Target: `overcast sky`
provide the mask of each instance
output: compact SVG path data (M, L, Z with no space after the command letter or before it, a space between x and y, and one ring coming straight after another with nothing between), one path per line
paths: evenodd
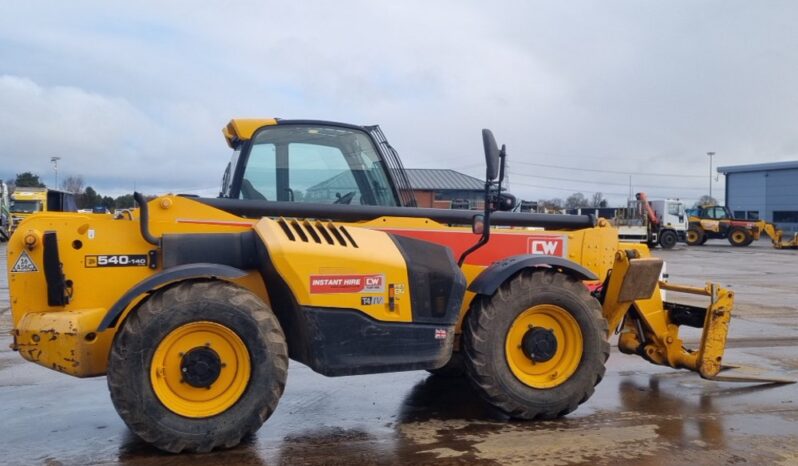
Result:
M219 131L232 116L329 119L359 124L380 124L408 167L452 168L481 178L484 173L479 129L488 126L508 146L511 191L526 199L565 197L575 191L604 193L614 203L625 202L630 174L634 191L693 200L708 191L708 151L716 151L715 166L798 159L798 3L789 1L577 2L398 1L230 2L6 2L0 20L0 175L5 180L22 171L33 171L52 184L51 156L61 156L59 176L80 175L101 193L119 194L133 190L215 193L230 153ZM723 194L722 174L712 192Z

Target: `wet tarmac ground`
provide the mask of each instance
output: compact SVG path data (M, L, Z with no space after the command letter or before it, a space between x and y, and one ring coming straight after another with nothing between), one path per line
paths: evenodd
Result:
M597 464L798 464L798 385L765 385L710 382L690 373L651 365L638 357L612 352L607 371L594 396L572 414L558 421L534 422L508 421L480 401L464 379L448 379L415 372L327 379L292 361L286 390L275 413L256 434L234 449L202 455L172 455L159 452L132 435L113 409L104 378L76 379L26 362L8 348L10 324L5 266L5 245L1 245L0 257L0 464L139 464L143 465L270 464L533 464L556 465ZM700 284L711 278L736 290L736 315L732 322L725 362L741 363L746 372L759 375L761 369L782 377L798 378L798 305L795 300L795 273L798 251L775 251L764 241L742 250L717 241L704 247L658 252L667 262L672 282Z

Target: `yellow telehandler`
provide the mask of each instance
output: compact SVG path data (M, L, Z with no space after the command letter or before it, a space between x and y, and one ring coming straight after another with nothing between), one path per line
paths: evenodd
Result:
M759 240L763 233L770 237L773 247L777 249L798 249L798 233L793 234L792 238L785 239L783 231L774 224L760 219L754 220L735 218L730 209L726 206L707 205L692 210L689 220L689 228L686 234L686 243L691 246L702 245L709 239L727 239L732 246L743 247L750 245L754 240Z
M660 280L662 260L650 256L646 245L619 243L617 232L602 218L505 212L515 202L501 190L506 149L499 149L490 130L482 131L487 164L484 212L414 208L411 188L398 157L378 127L305 120L231 120L223 132L233 151L218 199L165 194L148 202L137 192L138 208L108 216L54 212L35 213L21 222L8 247L9 282L13 321L13 348L29 361L79 378L106 375L113 405L130 429L146 441L168 452L200 452L237 445L244 436L257 430L275 409L286 382L289 357L327 376L414 370L465 372L481 395L501 411L520 419L549 419L568 414L589 398L604 375L612 332L620 332L619 348L656 364L695 371L706 379L718 378L733 304L733 292L714 284L698 287L678 286ZM662 301L661 289L706 296L705 308ZM698 346L688 350L678 334L681 325L704 329Z

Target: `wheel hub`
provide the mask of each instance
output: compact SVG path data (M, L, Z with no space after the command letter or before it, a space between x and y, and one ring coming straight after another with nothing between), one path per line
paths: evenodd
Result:
M222 369L222 361L216 352L208 347L199 347L191 350L182 357L180 367L183 380L191 386L199 388L209 388L218 378Z
M552 330L540 327L531 327L523 336L521 344L522 349L525 355L535 362L539 363L551 360L557 352L558 345L556 336Z

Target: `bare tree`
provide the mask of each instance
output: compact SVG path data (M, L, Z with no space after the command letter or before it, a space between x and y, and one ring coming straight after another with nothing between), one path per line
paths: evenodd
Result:
M563 207L563 203L562 199L556 198L550 199L540 199L538 202L538 208L544 211L560 211Z
M715 198L708 195L704 195L694 204L693 208L697 208L707 206L711 206L718 205L718 201Z
M63 181L61 186L63 190L77 195L83 193L84 187L84 181L82 176L79 175L75 176L69 176Z
M600 192L596 192L591 196L590 206L595 208L606 207L607 203L607 201L603 198L603 194Z
M565 204L565 208L568 209L585 208L591 206L587 198L580 191L571 195L566 199Z

